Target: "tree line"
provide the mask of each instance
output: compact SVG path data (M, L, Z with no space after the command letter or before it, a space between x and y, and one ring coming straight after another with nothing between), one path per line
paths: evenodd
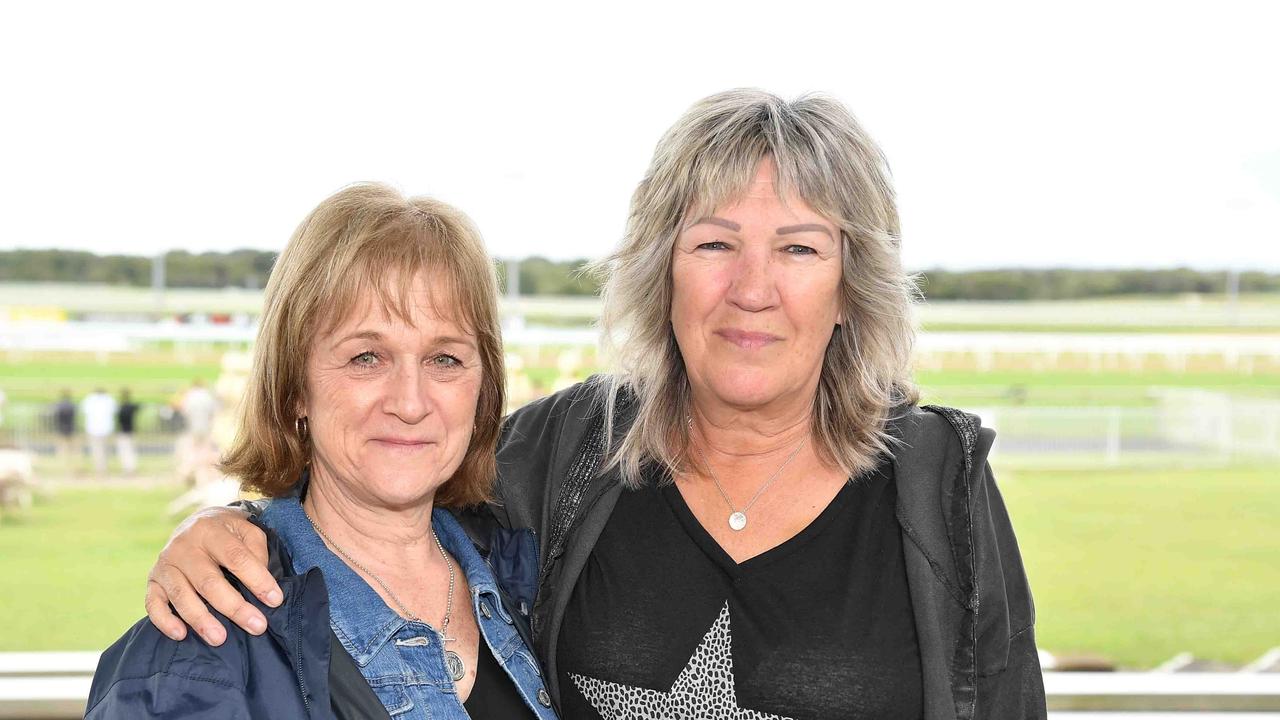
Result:
M1189 293L1213 294L1228 292L1233 282L1241 293L1280 292L1280 273L1245 271L1232 278L1228 272L1181 269L992 269L967 271L927 270L917 274L922 295L933 300L1055 300L1142 294L1169 295ZM0 282L80 282L149 287L152 282L153 258L127 255L97 255L91 252L59 250L0 250ZM221 288L230 287L262 288L275 260L276 252L244 249L221 253L168 252L164 258L165 285L169 287ZM598 291L598 279L585 272L586 260L556 261L534 256L519 261L519 289L521 295L595 295ZM498 264L499 280L505 288L508 264L502 260Z

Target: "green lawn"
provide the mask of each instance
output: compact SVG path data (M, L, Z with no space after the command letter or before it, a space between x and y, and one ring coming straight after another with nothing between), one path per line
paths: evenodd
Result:
M997 471L1015 523L1037 601L1039 646L1052 651L1098 653L1131 668L1149 668L1184 650L1204 657L1244 664L1280 642L1280 534L1275 531L1280 512L1280 490L1273 469L1092 472ZM0 634L0 651L101 649L141 616L145 572L176 521L164 516L164 507L178 490L75 488L42 499L23 517L0 520L0 617L6 618L6 631Z
M75 489L64 489L38 499L26 514L0 518L0 617L5 618L5 631L0 633L0 651L35 650L93 650L105 648L142 615L146 572L177 521L164 515L165 505L181 492L176 489Z
M1280 541L1276 523L1280 513L1280 479L1273 468L1182 471L998 472L1000 485L1012 515L1037 602L1038 645L1051 651L1099 653L1127 667L1148 668L1185 650L1201 657L1245 664L1280 643Z
M1197 388L1255 398L1262 397L1280 398L1280 374L1274 373L1189 372L1181 373L1147 370L1136 372L1108 370L1099 372L1073 371L985 370L918 370L916 380L922 391L924 401L959 406L1021 404L1031 406L1147 406L1155 403L1150 389L1162 387Z
M136 400L147 403L167 403L175 393L186 389L196 377L212 383L218 377L220 367L216 357L193 357L189 364L167 354L152 356L110 355L100 362L83 354L58 354L52 353L25 357L0 357L0 385L10 402L28 401L40 403L54 403L62 389L70 389L77 400L99 386L114 395L123 387L130 388Z

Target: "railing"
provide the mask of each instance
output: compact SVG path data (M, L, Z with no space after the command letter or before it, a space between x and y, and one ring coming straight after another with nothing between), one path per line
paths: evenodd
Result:
M92 676L98 662L99 652L16 652L0 654L0 720L21 720L83 718Z
M971 409L998 433L992 456L993 463L1033 467L1037 469L1138 466L1220 466L1242 461L1273 460L1280 457L1280 401L1243 399L1205 391L1162 391L1158 405L1145 407L1001 407Z
M1098 673L1045 672L1044 679L1050 717L1060 720L1120 720L1124 718L1206 720L1223 716L1238 720L1276 716L1280 711L1280 673L1185 673L1139 672ZM83 716L98 652L37 652L33 653L0 653L0 720L58 720Z

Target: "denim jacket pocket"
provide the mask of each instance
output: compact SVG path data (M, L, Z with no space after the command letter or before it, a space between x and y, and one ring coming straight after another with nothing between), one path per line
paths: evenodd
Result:
M398 682L383 684L371 684L372 689L382 704L387 710L389 715L393 717L402 716L414 709L415 704L405 689L404 685Z

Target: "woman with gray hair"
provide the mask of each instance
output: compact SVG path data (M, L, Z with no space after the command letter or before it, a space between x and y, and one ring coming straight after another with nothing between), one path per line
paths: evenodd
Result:
M994 435L973 416L946 408L919 408L911 374L913 284L900 266L898 214L882 154L842 105L818 95L787 102L761 91L736 89L697 102L662 139L633 200L622 247L598 266L605 278L602 328L617 371L528 405L507 418L498 447L498 501L469 521L532 529L540 540L536 570L489 555L500 579L533 586L528 612L549 688L563 718L1034 718L1046 715L1034 637L1032 600L1010 522L985 459ZM212 619L195 595L198 586L224 614L242 623L256 611L222 591L220 563L263 597L274 587L258 563L260 540L240 511L220 508L187 525L169 544L152 574L147 604L152 621L170 633L183 631L168 605L208 636Z

